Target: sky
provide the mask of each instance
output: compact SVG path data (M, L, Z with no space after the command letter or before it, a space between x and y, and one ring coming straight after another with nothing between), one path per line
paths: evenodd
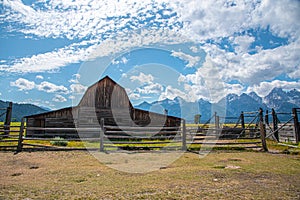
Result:
M40 0L36 1L24 0L0 0L0 100L24 103L31 103L52 109L56 109L76 105L88 87L104 77L109 76L124 87L134 105L146 101L150 102L167 98L172 99L180 97L189 102L194 102L201 98L213 102L217 102L226 95L231 93L238 94L254 92L264 98L275 86L285 90L300 89L300 0L255 0L251 1L241 0L156 0L133 1L125 0L103 0L99 1L73 0Z

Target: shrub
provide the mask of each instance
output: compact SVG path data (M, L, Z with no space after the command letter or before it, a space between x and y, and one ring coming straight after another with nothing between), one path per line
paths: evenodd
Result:
M50 144L56 146L67 146L68 145L68 141L67 141L64 139L59 137L55 137L51 142L50 140Z

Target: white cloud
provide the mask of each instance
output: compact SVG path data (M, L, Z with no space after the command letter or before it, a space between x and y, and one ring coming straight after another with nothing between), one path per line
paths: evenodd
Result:
M166 90L160 94L159 99L160 100L167 99L165 98L172 99L173 99L177 97L180 97L184 99L187 99L187 94L179 89L175 88L172 87L172 86L168 86L164 89Z
M239 36L232 38L233 40L233 44L236 45L235 50L237 53L247 53L251 44L255 41L255 38L247 35L243 35L245 36Z
M39 75L38 75L34 78L42 80L45 78L43 76Z
M135 2L131 1L104 0L100 1L67 1L61 0L45 2L41 1L35 5L26 5L20 0L14 1L3 1L3 9L0 15L0 20L10 25L6 29L12 32L23 33L28 37L41 38L67 38L76 43L47 52L16 59L9 62L1 60L0 65L0 71L4 72L25 73L55 71L72 63L84 62L100 56L107 56L136 47L147 46L153 44L177 44L189 41L194 41L199 44L209 57L214 65L213 69L204 66L194 74L182 76L180 80L186 84L187 89L189 84L195 92L190 94L191 98L202 95L200 88L205 85L216 89L215 96L222 96L218 89L226 93L230 90L239 92L244 88L240 85L225 84L232 80L236 80L245 85L250 85L250 89L283 74L287 75L293 79L300 79L300 22L299 1L292 0L272 1L266 0L244 1L240 0L234 1L219 1L209 0L205 1L175 0L152 1L148 0ZM258 52L252 55L248 53L250 45L254 42L254 36L248 35L249 30L254 31L267 28L273 35L288 38L288 44L272 49L267 49L257 46ZM173 52L173 54L187 62L187 67L195 66L200 59L181 52ZM29 90L25 88L43 87L25 79L10 83L22 90ZM229 38L229 42L233 45L235 52L228 52L216 44L225 38ZM152 83L151 77L145 75L146 80L136 76L133 81ZM195 53L198 48L194 46L189 49ZM129 62L126 58L114 62ZM70 82L77 84L76 79ZM204 79L205 75L211 79ZM221 83L215 83L221 79ZM65 87L59 90L65 91ZM53 91L50 89L42 91Z
M76 94L82 94L86 91L87 87L77 83L78 84L71 84L70 86L71 92L75 93Z
M20 78L13 82L10 82L10 85L18 88L23 91L24 90L30 90L35 89L49 93L62 93L66 94L70 92L68 90L65 86L61 85L59 86L49 82L45 81L41 82L40 84L36 84L34 81L30 81L26 79L22 78Z
M136 89L137 92L141 94L158 94L162 92L164 88L163 87L161 84L157 83L150 83L148 84Z
M232 36L236 33L241 33L245 30L255 29L260 27L264 29L268 27L277 35L284 37L290 36L295 39L299 36L299 30L300 23L298 19L300 18L299 9L299 1L289 0L277 1L275 2L267 0L243 1L235 1L234 3L229 1L220 1L208 0L203 2L183 0L176 5L176 10L179 16L179 19L185 22L184 31L188 36L190 38L196 38L202 41L209 39L215 39Z
M287 82L289 81L273 80L275 81L267 82L262 82L257 85L252 86L248 88L247 93L249 93L253 91L259 95L259 96L264 97L269 94L272 90L272 89L276 87L288 90L296 89L300 91L300 81L293 81Z
M123 64L126 64L128 61L129 60L125 57L122 57L121 60Z
M196 53L200 50L195 46L191 46L193 47L190 47L190 50L195 53Z
M175 57L177 57L185 61L186 62L187 62L186 68L187 67L195 67L195 65L199 62L201 58L198 56L192 56L188 54L186 54L182 52L180 52L172 51L172 54L171 55Z
M11 86L18 87L20 91L21 90L31 90L36 88L37 89L40 91L43 91L49 93L65 93L65 94L69 93L68 89L62 85L59 86L49 82L45 81L41 82L40 84L36 84L34 81L30 81L26 79L22 78L20 78L15 81L10 83Z
M129 60L125 57L124 56L120 59L116 59L118 60L114 59L110 62L112 62L112 64L116 65L117 64L121 64L119 63L126 64Z
M68 100L66 98L61 95L57 94L56 94L54 98L53 97L52 101L57 102L65 102Z
M129 99L134 100L139 100L141 98L140 94L136 93L129 93L128 95Z
M68 81L71 83L77 83L75 84L79 83L79 80L81 76L80 74L73 74L72 77L73 78Z
M192 102L196 101L201 98L211 102L217 102L230 93L235 93L239 94L244 91L244 87L239 84L232 84L226 83L223 79L222 74L223 70L221 66L214 62L210 57L206 57L206 61L204 62L203 66L198 69L194 74L183 75L181 74L178 78L178 82L184 84L185 95L180 96L187 101Z
M215 45L208 44L203 47L207 53L215 63L221 67L219 72L221 76L224 80L236 80L250 85L257 84L263 81L267 80L271 80L278 76L282 74L288 74L292 78L300 78L299 74L295 71L299 71L300 67L300 60L298 55L300 54L300 46L296 43L292 43L285 46L276 47L278 48L264 50L252 55L247 53L235 54L231 52L227 52L221 49Z
M130 79L132 82L135 81L139 82L140 83L149 83L153 82L154 78L151 74L149 74L147 75L141 72L140 73L138 76L131 76Z
M71 45L54 51L40 54L34 55L30 57L26 57L19 59L14 60L10 65L3 65L0 69L5 71L19 73L26 73L52 71L59 70L60 67L65 66L71 63L77 63L84 60L88 60L87 58L92 47L86 48L79 47L75 45Z
M10 82L10 85L15 87L20 88L18 89L22 91L25 90L31 90L35 88L35 83L33 81L29 81L29 80L22 78L20 78L15 81L14 82Z
M124 26L140 26L138 23L152 17L157 18L156 13L160 10L164 10L163 5L169 2L154 2L150 0L140 1L122 1L112 0L92 1L69 1L59 0L45 3L43 8L36 6L25 5L20 1L11 2L7 1L4 1L4 7L6 12L5 15L7 21L28 25L25 27L19 27L20 31L27 34L32 34L41 37L66 37L69 39L80 38L84 38L101 34L106 33L106 35L110 34L124 28ZM166 26L169 25L167 20L161 18L157 19ZM168 11L172 13L176 11Z
M69 92L67 88L62 85L59 86L49 82L45 81L44 81L38 85L36 85L36 88L41 91L43 91L49 93L63 93L67 94Z

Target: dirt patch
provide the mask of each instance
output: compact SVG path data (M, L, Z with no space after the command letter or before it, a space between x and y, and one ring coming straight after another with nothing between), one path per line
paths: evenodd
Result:
M101 163L87 152L46 152L20 153L16 155L6 152L0 152L0 199L125 199L243 199L300 199L300 167L299 156L291 155L274 155L266 153L245 152L239 153L212 153L201 160L197 154L186 153L173 163L155 171L146 173L128 173L109 168L113 166L124 167L135 165L132 160L125 162L128 155L124 155L123 159L112 163ZM226 166L239 166L239 169L226 169Z

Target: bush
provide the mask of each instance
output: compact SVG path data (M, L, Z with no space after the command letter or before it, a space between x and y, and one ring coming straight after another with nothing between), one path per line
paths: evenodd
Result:
M68 145L68 141L67 141L64 139L59 137L55 137L54 140L50 141L50 144L56 146L67 146Z

